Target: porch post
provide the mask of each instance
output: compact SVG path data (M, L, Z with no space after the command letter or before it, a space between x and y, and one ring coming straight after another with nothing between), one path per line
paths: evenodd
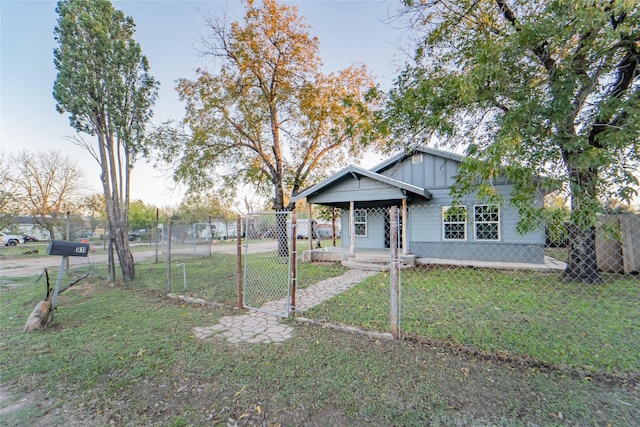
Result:
M336 222L335 207L332 207L331 209L332 223L332 244L334 248L336 245Z
M307 214L308 219L307 228L309 243L309 250L313 250L313 238L312 217L312 207L310 203L307 203L308 216Z
M407 203L406 199L402 199L402 210L401 215L402 223L401 221L402 226L401 231L402 229L402 234L401 238L402 244L402 254L406 256L408 251L407 238Z
M350 201L349 219L350 241L350 254L355 254L355 245L356 241L355 230L355 222L354 205L354 201Z

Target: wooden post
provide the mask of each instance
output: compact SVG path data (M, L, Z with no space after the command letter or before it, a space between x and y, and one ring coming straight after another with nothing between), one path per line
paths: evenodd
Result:
M331 209L332 223L332 239L333 247L337 246L336 245L336 222L335 207L332 207Z
M308 217L308 223L307 228L309 243L309 250L313 250L313 239L312 218L312 207L310 203L307 203Z
M407 203L406 199L402 199L402 217L401 226L402 236L401 240L402 244L402 254L406 256L408 252L407 235Z
M242 239L242 224L240 215L238 215L236 220L237 236L236 240L237 242L237 291L238 297L237 301L237 305L239 309L243 309L243 279L242 256L242 249L241 245Z
M297 256L296 239L297 217L295 209L291 214L291 228L292 226L291 235L291 292L290 291L291 297L291 313L295 318L296 312L296 300L297 278Z
M399 273L398 250L398 210L397 206L392 206L390 210L390 227L391 231L390 246L391 255L390 278L390 307L391 329L391 333L394 339L399 339L400 335L399 320L399 307L400 303L399 298Z
M356 237L355 234L355 218L354 205L354 201L350 201L349 221L350 237L350 254L355 254Z

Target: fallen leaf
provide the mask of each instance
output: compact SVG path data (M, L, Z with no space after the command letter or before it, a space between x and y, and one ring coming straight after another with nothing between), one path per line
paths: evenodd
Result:
M255 409L256 409L258 415L260 415L262 411L261 412L261 408L260 405L256 405Z
M240 390L235 393L233 397L237 397L239 395L245 390L246 386L244 385L243 385Z

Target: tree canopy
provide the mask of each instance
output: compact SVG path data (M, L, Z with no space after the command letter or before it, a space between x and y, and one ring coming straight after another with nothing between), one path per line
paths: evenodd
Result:
M317 182L348 156L357 155L360 150L359 140L365 135L367 119L372 111L372 99L368 96L374 85L364 66L354 66L332 74L322 74L318 39L310 36L306 25L294 6L279 4L275 0L247 1L244 21L228 24L222 16L207 19L209 34L203 41L203 54L216 60L215 70L199 69L195 80L181 79L177 87L180 97L186 104L185 132L182 136L173 129L163 128L153 138L167 160L177 163L176 180L186 182L195 190L213 187L233 193L239 183L250 184L256 191L271 195L274 209L281 210L294 208L287 200L304 186Z
M619 0L406 0L406 13L420 41L414 62L401 74L390 94L386 122L398 138L409 136L423 142L430 138L438 143L465 146L468 159L461 168L456 194L477 193L499 202L491 184L502 173L515 185L511 201L519 208L523 219L520 224L522 232L537 226L544 217L544 210L533 202L542 187L563 189L568 192L571 205L571 221L582 236L575 239L572 253L594 254L592 234L602 202L611 197L626 201L638 194L640 123L640 6L638 2ZM588 265L574 265L570 255L568 278L593 280L595 255Z
M81 203L81 198L86 191L84 172L69 158L62 155L60 151L34 152L24 150L13 155L10 162L12 166L12 176L7 178L13 183L13 196L21 213L30 215L35 223L48 231L51 239L56 237L56 229L60 227L67 212L76 213Z

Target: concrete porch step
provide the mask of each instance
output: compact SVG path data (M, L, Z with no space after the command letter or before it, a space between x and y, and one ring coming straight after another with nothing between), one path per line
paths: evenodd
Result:
M375 254L361 253L357 253L353 256L349 258L358 262L375 263L381 263L381 264L390 262L390 254Z
M389 263L384 264L380 263L364 262L359 262L351 260L346 260L341 262L341 266L342 265L348 268L360 270L371 271L378 271L382 272L385 271L389 271Z

